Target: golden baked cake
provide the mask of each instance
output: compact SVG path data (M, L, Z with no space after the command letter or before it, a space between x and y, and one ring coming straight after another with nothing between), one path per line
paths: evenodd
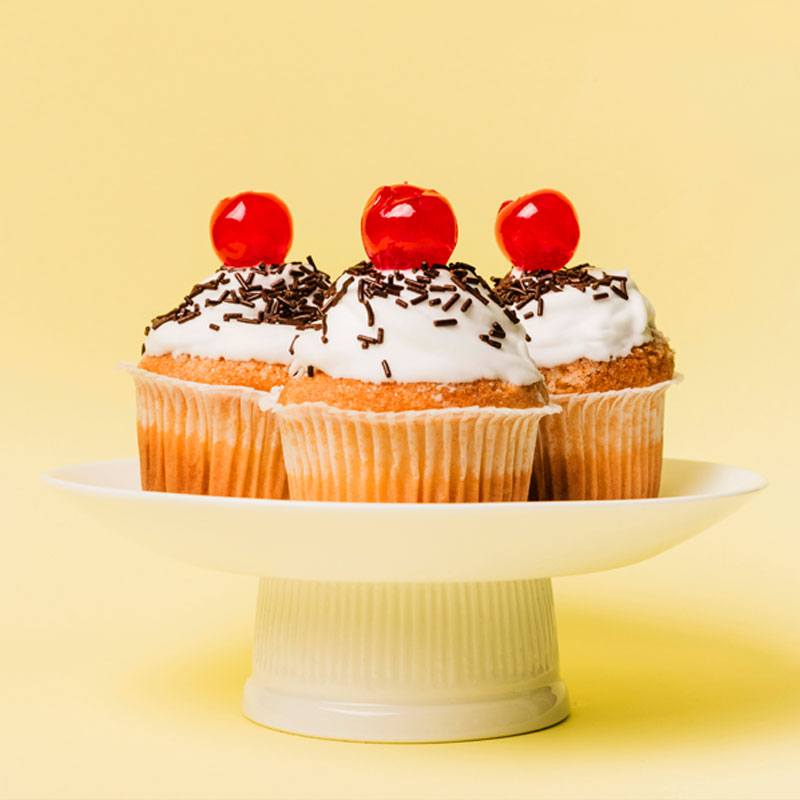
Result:
M527 195L501 207L495 227L499 245L515 266L495 287L500 299L519 316L530 337L529 350L546 381L551 398L564 413L546 420L541 425L531 488L531 499L569 500L635 498L657 496L660 483L663 440L664 392L674 378L674 354L667 340L656 327L653 307L626 271L604 271L585 264L562 270L576 248L579 234L577 218L569 201L557 192L546 190Z
M277 393L287 383L291 344L300 330L319 322L319 310L330 279L316 268L313 261L283 263L292 239L292 221L286 206L275 195L247 192L220 202L212 217L212 241L223 265L213 274L194 286L174 309L153 319L146 330L141 359L133 373L137 391L137 420L142 486L147 490L250 497L288 497L278 425L272 411Z
M280 394L278 408L292 499L415 502L499 501L527 498L537 426L541 418L552 411L542 377L528 353L525 332L513 311L503 308L493 291L471 266L461 263L445 264L455 245L457 228L450 204L438 193L403 184L376 190L362 216L362 236L370 260L345 271L328 292L320 325L302 332L293 346L292 378Z

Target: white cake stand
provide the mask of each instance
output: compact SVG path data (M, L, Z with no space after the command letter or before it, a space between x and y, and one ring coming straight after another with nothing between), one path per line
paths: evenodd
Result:
M569 710L567 690L560 678L556 630L550 578L617 568L649 558L695 535L737 509L767 482L752 471L702 462L665 460L661 497L644 500L531 503L446 504L369 504L256 500L142 492L136 459L81 464L54 470L42 476L110 525L163 553L197 565L260 576L252 672L244 691L244 714L260 724L295 733L343 740L410 742L449 741L504 736L544 728L565 719Z

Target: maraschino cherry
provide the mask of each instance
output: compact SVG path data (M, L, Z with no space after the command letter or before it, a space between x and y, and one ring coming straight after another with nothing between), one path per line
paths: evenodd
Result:
M525 271L544 270L555 272L565 266L575 252L580 236L580 230L575 210L569 200L562 194L554 190L540 190L521 197L514 201L507 201L501 205L496 218L495 229L496 240L501 250L514 266Z
M283 263L291 245L293 236L292 219L287 205L273 193L244 192L219 202L211 217L210 230L213 247L224 266L234 268L254 267L263 264L278 264Z
M458 233L457 222L451 205L440 193L405 183L377 188L369 199L362 214L361 227L362 239L367 255L376 268L383 270L398 270L420 268L425 261L429 264L446 264L456 245Z

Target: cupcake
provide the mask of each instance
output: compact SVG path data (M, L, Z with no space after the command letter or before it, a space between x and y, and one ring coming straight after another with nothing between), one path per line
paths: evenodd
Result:
M525 500L528 495L537 426L542 417L552 412L543 380L527 350L526 335L514 312L503 308L493 291L472 267L458 262L445 267L457 240L457 225L450 203L436 191L405 185L382 187L370 197L362 217L362 237L370 260L345 271L335 282L322 309L321 326L303 331L293 346L292 378L280 394L278 409L291 499L314 500L409 502L463 502Z
M301 330L319 323L319 310L329 279L315 268L314 261L283 263L292 240L292 222L287 206L274 195L248 192L221 201L213 214L211 224L212 243L224 266L195 286L174 309L153 319L146 329L140 364L130 369L136 383L138 436L142 487L146 490L248 497L280 498L289 496L277 422L273 410L278 391L287 383L291 344Z
M674 380L674 354L666 338L656 327L653 307L625 270L605 271L586 264L562 270L578 246L579 228L574 209L563 195L546 189L502 205L496 221L497 242L514 267L495 287L498 295L520 318L530 337L529 350L545 379L552 401L561 407L563 413L543 420L539 433L531 489L531 499L552 500L620 499L650 497L658 495L661 474L665 391Z

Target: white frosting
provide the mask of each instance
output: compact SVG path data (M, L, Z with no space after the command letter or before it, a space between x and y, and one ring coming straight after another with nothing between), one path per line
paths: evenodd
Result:
M264 298L254 298L252 308L238 304L223 302L216 305L206 305L207 300L216 301L228 290L239 291L240 284L233 274L234 270L221 269L201 282L205 283L222 278L226 282L215 288L205 289L192 298L201 314L184 322L168 321L150 330L145 339L145 355L154 356L167 355L184 355L235 360L256 360L269 363L287 364L292 360L288 349L299 332L294 325L270 323L250 324L224 319L226 314L241 313L244 318L255 318L267 309ZM268 269L266 274L254 268L241 268L235 270L243 279L250 280L249 275L253 275L250 287L255 288L271 288L282 278L288 283L292 283L291 264L280 270ZM218 325L219 330L211 329L210 324Z
M606 271L607 275L627 278L626 287L628 299L619 296L606 287L583 291L571 286L565 286L561 292L551 291L542 296L544 313L524 319L525 314L536 310L536 301L530 302L517 312L531 338L529 345L531 354L538 365L547 368L572 362L582 357L596 361L605 361L629 354L633 348L651 340L655 322L653 306L628 276L628 270ZM594 277L601 278L604 271L596 269L586 269ZM517 279L525 276L524 271L514 268L511 275ZM594 300L594 294L607 293L608 297Z
M500 305L489 297L488 288L482 281L469 284L488 301L486 305L468 293L457 289L460 300L445 312L442 307L455 292L430 292L429 298L441 298L441 304L431 307L427 301L411 306L418 294L397 280L398 285L403 287L399 295L370 298L369 303L374 313L374 324L370 326L366 307L358 300L359 282L369 283L361 276L353 276L346 272L335 283L332 294L341 289L349 278L355 278L341 299L325 312L326 331L305 330L294 345L295 357L290 366L292 374L302 374L310 365L336 378L349 378L376 383L392 381L456 383L487 379L495 379L518 385L528 385L543 380L528 352L524 328L518 323L512 323ZM430 286L453 286L448 268L436 267L426 272L433 277ZM491 333L494 324L501 326L506 335L502 338L492 338L502 346L494 348L478 337ZM358 335L379 338L379 329L383 329L383 342L363 348ZM434 326L434 320L455 319L459 322L451 326ZM399 274L415 279L421 271L407 270ZM387 377L381 363L385 360L389 366L392 378ZM473 300L465 312L460 308L469 297ZM398 297L410 305L404 309L395 302Z

